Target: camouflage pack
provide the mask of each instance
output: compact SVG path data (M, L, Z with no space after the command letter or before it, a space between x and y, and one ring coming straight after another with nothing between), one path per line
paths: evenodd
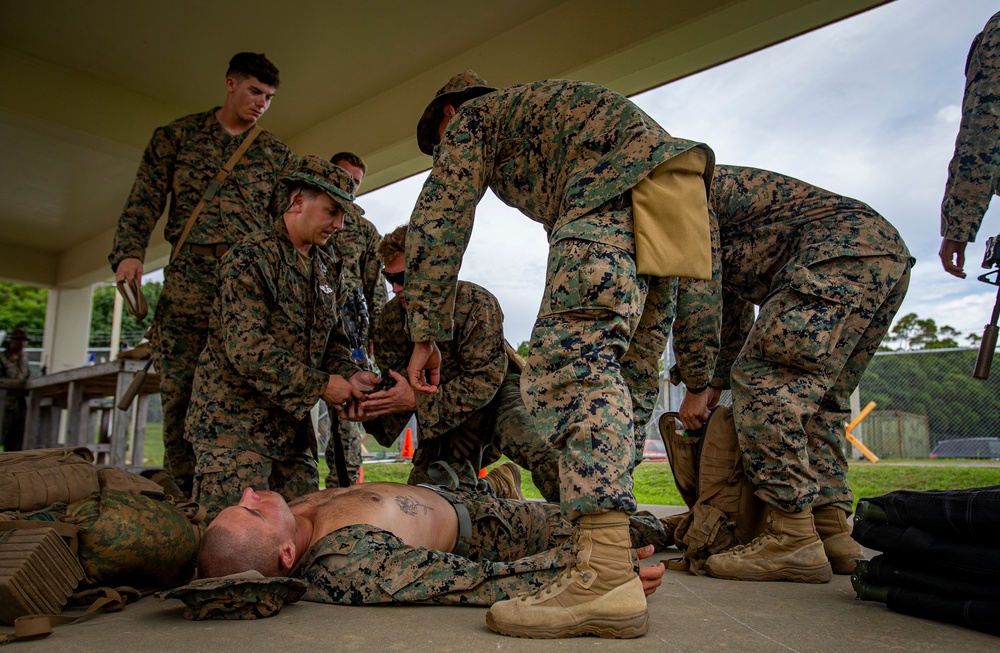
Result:
M184 602L186 606L184 617L191 620L246 620L270 617L279 612L285 603L294 603L303 597L308 587L306 582L298 579L283 577L265 577L257 571L249 571L222 577L201 579L187 585L157 594L157 598L163 600L175 598Z
M144 495L106 488L89 497L67 506L64 522L79 526L79 558L85 572L85 583L114 586L126 585L141 589L169 587L184 584L193 576L202 529L201 523L194 523L184 511L171 503Z
M0 453L0 510L27 511L39 510L58 502L71 502L86 497L99 489L97 470L94 465L94 454L86 447L41 449Z
M709 556L749 542L763 530L768 512L767 505L754 494L754 486L744 472L742 456L731 410L726 406L720 406L713 410L705 424L696 433L679 430L674 411L661 414L658 425L665 444L675 483L689 510L668 519L668 526L673 526L676 546L684 552L684 558L690 570L697 572Z

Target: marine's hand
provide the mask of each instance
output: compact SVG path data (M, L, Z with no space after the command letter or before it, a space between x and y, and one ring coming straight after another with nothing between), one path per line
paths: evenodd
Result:
M944 238L940 247L939 254L944 270L952 275L964 279L968 275L964 272L965 254L967 243Z
M369 394L365 400L356 405L347 406L346 420L359 421L379 417L386 414L402 412L414 412L416 408L415 395L406 378L393 370L388 370L389 374L395 379L396 383L392 388Z
M425 393L436 393L440 377L441 357L440 351L434 341L415 342L407 370L408 383L415 391Z
M339 375L330 375L327 386L321 398L331 406L338 407L349 401L356 400L364 400L365 394L350 382Z
M720 392L716 388L709 387L698 393L686 392L678 412L678 416L685 429L693 431L698 429L707 420L710 409L717 405Z
M661 562L653 566L639 566L639 577L642 583L645 595L648 596L655 592L656 588L660 586L662 582L662 578L665 572L665 565ZM636 549L638 558L641 560L650 557L654 552L654 545L648 545Z
M119 262L116 271L116 281L122 281L141 280L143 273L143 262L137 258L125 258Z
M360 371L352 376L349 382L354 387L363 393L366 393L371 391L379 381L379 377L376 373L369 371Z

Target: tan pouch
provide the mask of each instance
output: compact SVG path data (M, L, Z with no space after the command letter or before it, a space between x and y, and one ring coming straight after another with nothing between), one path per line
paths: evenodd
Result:
M16 452L0 452L0 510L32 511L39 510L57 502L69 503L86 497L99 489L93 453L86 447L37 449Z
M712 267L711 239L708 212L708 199L704 176L708 162L707 154L700 148L693 148L667 160L656 168L631 190L636 248L637 273L662 277L681 277L705 280L711 279Z

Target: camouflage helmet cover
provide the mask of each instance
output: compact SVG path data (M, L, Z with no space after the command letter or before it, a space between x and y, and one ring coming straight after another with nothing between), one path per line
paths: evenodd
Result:
M285 175L282 181L287 184L303 183L316 188L326 193L348 214L364 215L364 210L355 203L355 197L353 193L356 185L355 181L347 171L326 160L314 155L306 155L300 159L298 164L293 171Z
M420 150L425 154L432 155L434 147L437 141L437 132L441 119L440 113L444 106L448 104L458 105L470 99L495 91L494 87L490 86L472 70L467 70L452 77L437 93L425 109L418 123L417 130L417 139Z
M293 603L301 599L308 587L307 583L298 579L283 577L265 577L255 570L221 577L200 579L184 586L155 594L159 600L174 598L181 600L186 606L184 617L190 620L246 620L270 617L279 612L285 603Z

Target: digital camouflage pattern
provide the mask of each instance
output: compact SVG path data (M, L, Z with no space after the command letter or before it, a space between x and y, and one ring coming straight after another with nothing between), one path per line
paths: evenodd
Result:
M310 583L304 600L338 604L418 603L488 605L526 591L535 590L554 577L575 560L572 524L561 516L558 506L541 502L499 499L491 494L461 489L443 493L453 504L460 503L468 509L472 523L469 557L404 544L397 536L369 525L357 524L334 531L314 544L291 572L291 576ZM648 512L631 517L632 540L640 545L653 544L658 550L672 543L662 523Z
M487 189L545 228L550 244L545 294L532 336L521 388L538 433L559 453L562 510L569 517L610 510L635 511L631 471L644 440L638 425L648 420L658 389L658 359L666 345L672 313L673 280L637 276L631 209L627 192L662 162L693 148L704 148L709 160L705 186L710 182L712 152L700 143L674 138L629 100L609 89L579 81L546 80L502 89L465 102L451 120L434 154L434 165L411 216L407 237L406 301L412 340L444 342L452 338L456 280L465 247L471 235L476 205Z
M950 163L941 217L941 235L948 239L961 242L974 242L985 213L993 196L1000 193L1000 124L997 120L1000 104L1000 12L992 16L982 31L973 41L966 64L966 83L962 109L962 118L953 157Z
M322 248L312 246L308 260L299 254L290 240L282 217L266 228L245 238L224 257L219 269L218 297L212 311L209 340L200 357L187 419L186 439L196 445L256 453L275 461L306 460L316 443L309 412L324 393L330 373L349 378L359 370L351 361L337 306L337 280L333 262ZM196 478L208 473L199 459Z
M336 263L341 284L341 301L356 289L361 290L367 305L369 317L369 326L366 332L361 334L363 342L369 342L373 328L378 321L382 308L388 300L388 293L381 275L381 265L375 253L382 238L374 225L362 216L350 214L345 216L343 229L333 235L327 245ZM329 410L328 417L330 424L335 425L345 451L350 485L357 482L362 459L361 454L362 430L358 423L337 419L335 411ZM332 462L336 457L331 439L325 451L331 474L326 479L326 487L340 486L335 466Z
M185 603L184 618L191 620L249 620L269 617L277 614L286 603L294 603L302 598L307 588L306 583L297 579L281 577L265 577L255 570L221 577L200 579L181 587L155 594L159 600L175 598Z
M674 343L678 364L672 377L695 389L708 385L707 370L713 387L732 387L734 416L746 469L762 500L791 513L832 503L849 512L854 498L846 482L847 463L843 450L843 424L850 419L849 398L887 331L905 295L913 259L895 227L867 205L777 173L759 169L719 165L713 183L713 204L721 235L722 289L703 281L680 279ZM710 314L722 316L721 348L705 347L719 336L707 327ZM754 304L761 307L755 322Z
M556 454L548 449L537 435L520 393L520 374L509 364L504 342L502 310L495 296L480 285L459 281L455 298L454 339L440 343L442 362L439 390L436 394L415 393L418 430L418 438L409 483L431 483L435 480L426 472L431 463L442 460L461 470L467 460L476 470L496 461L502 453L533 473L539 488L548 500L558 500L558 463ZM398 297L394 297L384 308L374 334L375 352L383 375L393 370L404 376L413 347L406 323L404 310ZM383 447L392 444L410 419L410 413L395 413L365 422L366 429Z
M114 270L125 257L143 260L153 229L170 200L170 210L164 230L166 240L175 245L192 211L216 173L242 143L247 133L231 136L214 117L218 108L186 116L156 130L144 151L132 190L119 220L109 261ZM184 492L191 492L194 458L190 447L184 440L183 428L197 358L207 340L208 313L214 299L217 258L184 253L165 269L163 291L153 320L155 363L161 382L164 422L164 464ZM271 213L280 213L284 192L279 183L284 170L294 164L294 155L275 135L263 130L210 202L206 202L185 243L201 244L236 243L244 236L269 224Z

